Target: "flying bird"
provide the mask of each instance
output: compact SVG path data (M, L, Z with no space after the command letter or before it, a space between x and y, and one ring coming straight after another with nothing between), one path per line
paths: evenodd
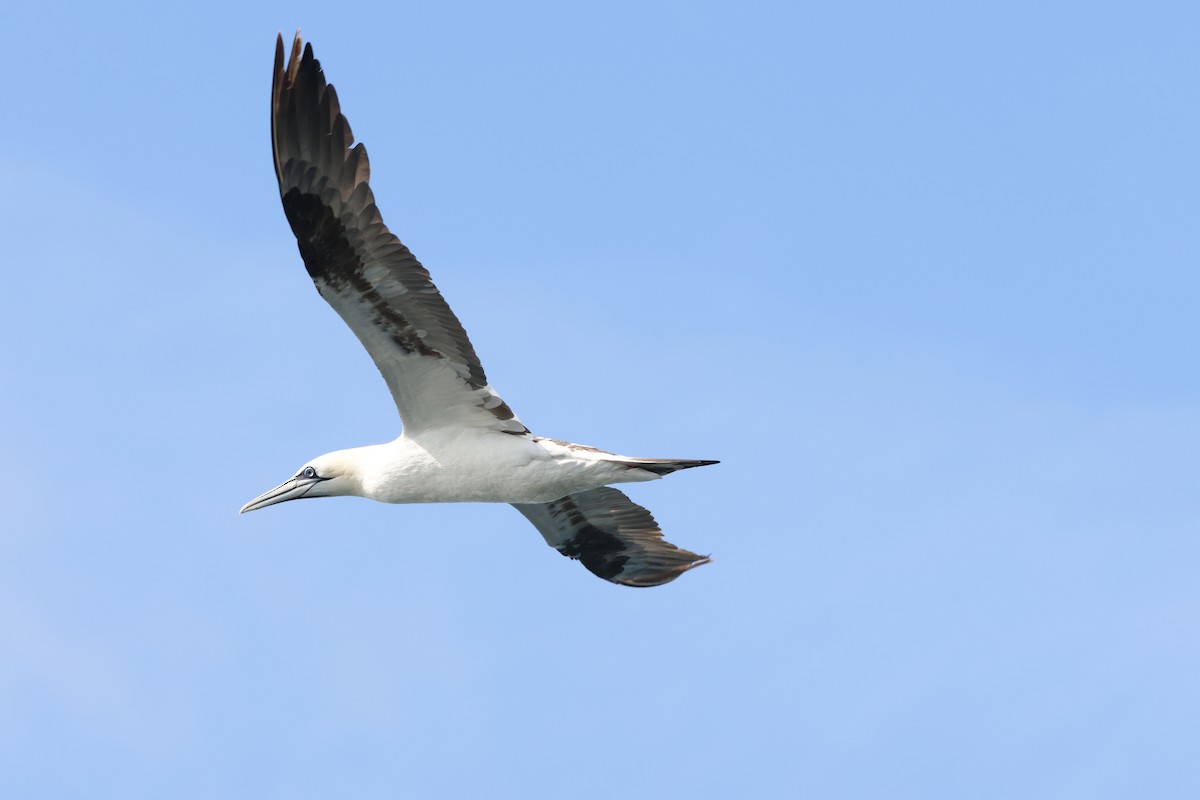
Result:
M355 333L382 374L402 420L402 435L390 443L334 451L308 461L287 481L245 504L241 513L294 499L351 495L389 503L475 502L510 503L536 527L548 544L607 581L630 586L660 586L710 559L667 543L651 513L608 484L649 481L680 470L718 463L711 460L631 458L592 447L533 435L491 386L463 327L417 259L383 223L370 187L367 152L354 138L332 85L327 84L319 62L297 32L286 64L282 35L276 41L271 113L274 161L283 207L306 268L317 289Z

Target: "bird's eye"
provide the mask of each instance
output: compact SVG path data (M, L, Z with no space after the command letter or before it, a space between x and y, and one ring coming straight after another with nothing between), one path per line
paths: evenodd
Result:
M316 470L310 466L305 468L302 472L303 477L308 478L313 478L317 477Z

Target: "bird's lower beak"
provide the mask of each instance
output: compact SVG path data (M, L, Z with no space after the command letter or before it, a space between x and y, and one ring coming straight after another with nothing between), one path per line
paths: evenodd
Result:
M294 477L275 488L255 498L243 506L239 513L243 513L286 501L302 498L315 486L321 482L321 478L312 478Z

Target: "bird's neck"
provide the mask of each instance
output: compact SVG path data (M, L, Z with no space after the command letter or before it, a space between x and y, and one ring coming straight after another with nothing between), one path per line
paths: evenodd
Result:
M420 502L423 489L433 475L441 471L441 465L426 449L411 440L402 437L392 442L356 448L352 451L356 464L362 496L381 502L394 503Z

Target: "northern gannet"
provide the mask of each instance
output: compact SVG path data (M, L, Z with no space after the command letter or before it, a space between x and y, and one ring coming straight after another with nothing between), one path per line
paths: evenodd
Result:
M678 470L718 463L710 460L633 458L532 434L491 386L464 330L423 267L383 223L370 187L367 152L354 138L332 85L327 85L319 62L297 32L285 67L283 36L277 38L272 93L272 137L275 169L285 214L297 239L303 261L318 290L356 334L382 374L402 419L402 435L390 443L335 451L308 461L286 482L245 504L241 513L300 498L352 495L389 503L466 502L510 503L532 523L550 545L607 581L632 586L659 586L710 560L666 542L651 513L608 484L654 480Z

